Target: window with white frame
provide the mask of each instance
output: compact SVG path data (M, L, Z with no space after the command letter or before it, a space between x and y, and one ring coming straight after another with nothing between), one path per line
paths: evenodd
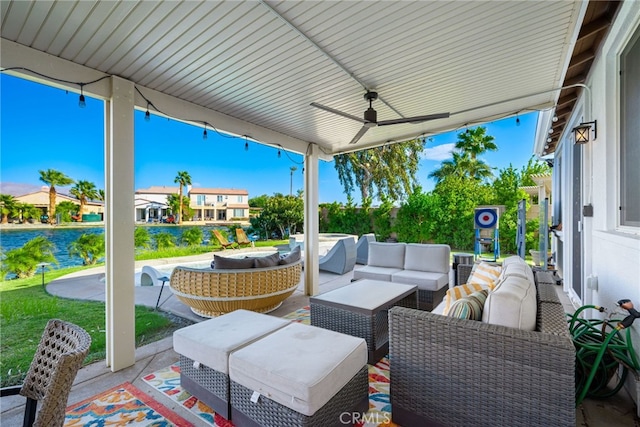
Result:
M238 197L237 195L237 201L238 203L242 203L243 201L243 196L239 195Z
M222 195L218 195L217 198L217 202L223 202L223 197Z
M239 218L244 217L244 209L233 209L233 215L235 218Z
M621 108L620 151L620 226L640 227L640 193L637 188L640 181L640 51L640 29L638 29L622 53L620 60L620 90Z

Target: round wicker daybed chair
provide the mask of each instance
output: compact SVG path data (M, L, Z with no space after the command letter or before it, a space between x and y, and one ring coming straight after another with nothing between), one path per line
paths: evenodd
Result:
M178 299L190 307L195 314L204 317L215 317L239 309L251 310L262 313L270 312L278 308L296 289L301 279L302 261L298 260L294 263L270 267L241 269L199 269L177 266L171 274L170 283L171 289Z

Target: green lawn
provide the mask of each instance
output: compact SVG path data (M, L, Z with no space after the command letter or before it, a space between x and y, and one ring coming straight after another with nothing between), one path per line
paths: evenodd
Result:
M105 358L105 302L63 299L46 293L42 286L42 276L38 273L35 277L0 282L0 386L4 387L21 383L32 359L45 326L49 319L56 318L74 323L82 327L91 335L92 341L90 351L85 364ZM189 321L143 306L135 306L136 331L136 347L170 335L173 331L186 325ZM161 251L146 251L136 255L136 259L148 259L184 256L210 252L217 248L209 247L177 247ZM89 267L75 267L45 272L45 282L47 283L59 277ZM256 246L271 246L289 241L278 241L256 242Z

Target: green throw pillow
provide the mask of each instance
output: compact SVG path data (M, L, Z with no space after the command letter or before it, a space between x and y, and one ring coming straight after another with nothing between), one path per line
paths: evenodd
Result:
M448 312L448 316L463 319L475 320L482 321L482 311L488 295L488 290L485 289L480 291L475 292L468 296L457 300L452 304Z

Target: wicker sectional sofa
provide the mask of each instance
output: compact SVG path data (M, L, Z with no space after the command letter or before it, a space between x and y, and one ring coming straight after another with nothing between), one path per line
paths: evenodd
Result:
M461 319L403 307L394 307L389 311L392 417L394 422L400 425L485 426L575 426L575 351L567 326L565 312L552 283L543 283L537 273L535 286L537 306L535 330L526 330L478 321Z

